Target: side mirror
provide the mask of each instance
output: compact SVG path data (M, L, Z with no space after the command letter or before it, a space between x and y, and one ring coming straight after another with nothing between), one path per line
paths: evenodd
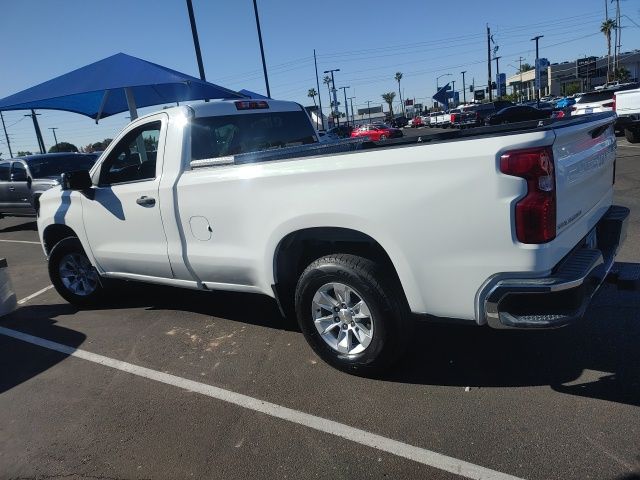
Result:
M88 189L92 187L92 180L87 170L80 170L76 171L68 172L62 174L62 178L61 185L63 190L72 190L83 191Z

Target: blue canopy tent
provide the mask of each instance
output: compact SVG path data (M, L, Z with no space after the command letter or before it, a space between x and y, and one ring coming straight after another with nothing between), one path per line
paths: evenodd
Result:
M83 67L7 97L0 100L0 111L7 110L49 109L73 112L88 116L97 122L102 118L129 110L132 119L137 118L137 108L165 103L203 99L230 98L247 98L239 93L162 66L120 52L112 56Z

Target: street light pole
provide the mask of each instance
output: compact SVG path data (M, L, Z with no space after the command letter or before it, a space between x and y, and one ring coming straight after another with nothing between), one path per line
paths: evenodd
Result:
M355 112L353 106L353 99L357 98L355 97L349 97L348 100L350 101L351 113L352 125L355 125Z
M261 54L264 75L267 94L267 97L271 98L269 83L265 58L262 38L260 25L258 12L256 0L253 0L254 10L258 35Z
M500 80L499 61L500 57L502 56L497 56L493 58L496 62L496 78L497 90L496 95L497 99L501 99L501 84L498 84Z
M367 100L367 107L369 122L369 124L371 124L371 120L370 105L371 100Z
M456 105L455 102L455 80L454 80L450 83L452 83L452 103L454 109Z
M340 89L343 89L344 96L345 102L345 112L347 121L347 125L349 125L349 119L348 106L346 93L346 89L350 88L350 86L345 86L347 87L340 87Z
M49 127L50 130L52 130L54 138L55 144L55 145L59 145L58 144L57 138L55 130L59 129L57 128L59 127Z
M329 73L331 74L332 88L333 100L334 106L334 110L333 110L335 114L337 126L339 126L340 125L339 120L339 114L337 96L337 91L335 87L334 72L340 71L340 69L334 69L330 70L324 71L325 74Z
M0 113L0 119L2 123L3 128L5 135L6 140L9 152L10 158L13 158L10 142L7 132L3 116L1 110Z
M31 109L31 113L24 116L31 117L33 122L39 146L40 152L42 154L46 153L46 148L43 139L41 131L37 119L37 115L34 109Z
M465 105L466 103L466 90L465 77L466 71L462 71L461 74L462 74L463 90L463 101Z
M540 106L540 88L541 80L539 77L539 39L544 37L541 35L535 37L530 41L535 41L536 47L535 73L535 82L537 83L536 94L537 108L541 107Z

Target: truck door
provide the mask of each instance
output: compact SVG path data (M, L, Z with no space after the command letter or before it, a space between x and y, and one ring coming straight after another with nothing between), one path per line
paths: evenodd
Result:
M161 113L149 118L147 122L126 133L110 151L99 167L97 186L93 188L90 195L83 196L83 219L91 250L98 264L105 272L133 274L165 278L173 278L167 251L167 242L162 222L158 195L164 152L164 139L166 135L167 116Z
M11 165L9 162L0 162L0 213L10 213L9 198L10 169Z
M30 214L34 213L30 200L30 192L31 182L28 176L25 165L21 162L14 161L11 166L10 182L9 187L9 200L14 206L14 213L23 214Z

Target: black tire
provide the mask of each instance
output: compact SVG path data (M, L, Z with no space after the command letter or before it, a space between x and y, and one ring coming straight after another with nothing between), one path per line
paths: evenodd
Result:
M411 334L411 322L396 280L391 280L396 276L370 260L349 254L333 254L315 260L304 270L297 284L295 298L296 316L300 327L306 339L315 352L326 362L334 367L349 373L364 375L376 375L391 367L404 351ZM314 296L321 287L332 282L342 283L353 289L369 308L374 327L371 342L362 352L354 354L341 353L335 350L323 339L315 325L312 313Z
M640 141L640 128L634 129L626 128L624 132L626 140L630 143L639 143Z
M61 276L60 269L61 263L68 254L77 254L88 262L90 262L78 238L76 237L67 237L56 244L50 252L48 264L49 277L57 292L70 303L79 307L91 307L99 305L104 298L105 294L105 289L94 267L92 267L97 279L96 285L92 292L85 295L80 295L75 293L66 286Z

